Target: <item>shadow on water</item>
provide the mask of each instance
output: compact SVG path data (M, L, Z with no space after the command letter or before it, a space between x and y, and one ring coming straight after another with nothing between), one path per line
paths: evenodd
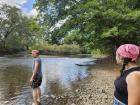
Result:
M27 56L25 57L0 57L0 105L11 105L12 102L15 105L26 105L26 102L30 100L31 100L31 90L29 84L28 86L28 82L32 73L33 58ZM48 94L52 94L56 96L63 93L66 90L72 89L72 84L74 81L78 81L88 76L88 66L78 66L75 64L83 64L84 62L88 63L87 62L93 61L93 59L85 58L80 58L60 57L50 57L43 56L41 57L42 61L42 65L43 79L41 87L42 93L44 95Z

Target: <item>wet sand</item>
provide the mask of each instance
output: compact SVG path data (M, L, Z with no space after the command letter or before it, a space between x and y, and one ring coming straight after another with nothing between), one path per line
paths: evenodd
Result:
M96 65L91 67L90 72L90 76L81 81L78 81L72 84L73 85L73 89L71 90L67 90L62 94L58 96L50 95L42 96L42 105L112 105L113 100L114 88L114 82L115 78L119 75L119 70L120 68L115 64L114 59L110 58L104 58L102 59L98 59L96 63L97 63Z

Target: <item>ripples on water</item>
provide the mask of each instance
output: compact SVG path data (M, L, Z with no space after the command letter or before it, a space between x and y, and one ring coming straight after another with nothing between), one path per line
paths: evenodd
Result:
M31 99L31 90L29 86L28 87L28 82L32 73L32 70L33 58L29 57L14 57L10 58L6 57L0 57L0 105L10 105L10 102L15 102L16 104L14 105L25 105L27 100ZM71 89L72 85L72 82L75 81L80 80L88 76L88 66L78 66L75 64L83 64L84 62L88 62L93 61L93 59L85 58L77 58L57 57L41 57L42 61L42 65L43 79L42 83L41 88L43 94L52 94L56 95L60 94L66 89Z

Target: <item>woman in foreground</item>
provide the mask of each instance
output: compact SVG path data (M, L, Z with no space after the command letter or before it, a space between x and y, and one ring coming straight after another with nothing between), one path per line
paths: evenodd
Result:
M122 66L121 73L119 77L116 79L114 84L115 84L114 100L113 105L140 105L140 68L137 64L137 59L140 53L140 47L137 46L132 44L124 44L119 47L116 52L116 58L117 64L123 65Z

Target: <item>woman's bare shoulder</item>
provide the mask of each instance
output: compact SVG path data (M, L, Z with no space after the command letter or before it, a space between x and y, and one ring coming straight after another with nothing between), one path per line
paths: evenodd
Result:
M140 82L140 71L135 71L131 73L126 77L126 82L129 83L133 82L131 83L135 84L133 83L139 83L140 84L139 80Z

